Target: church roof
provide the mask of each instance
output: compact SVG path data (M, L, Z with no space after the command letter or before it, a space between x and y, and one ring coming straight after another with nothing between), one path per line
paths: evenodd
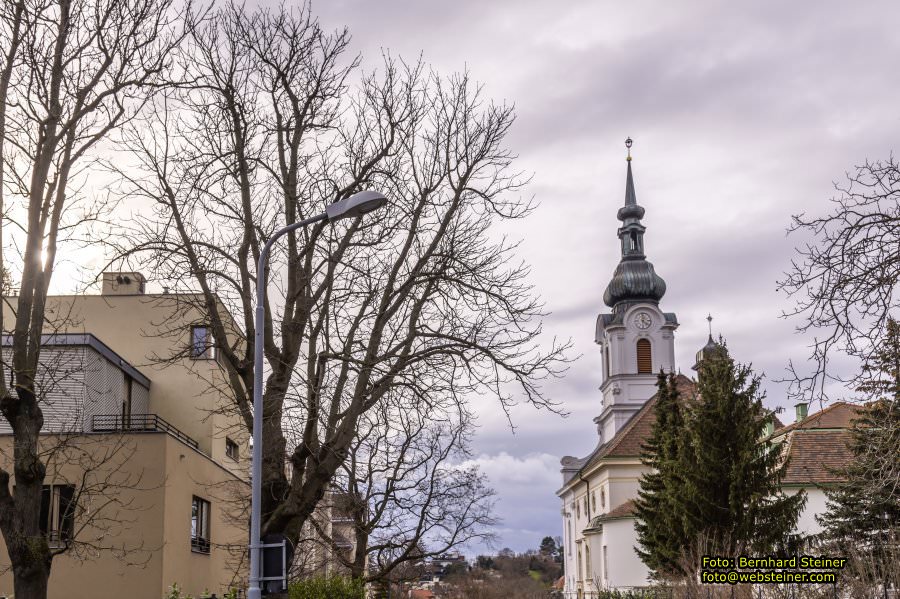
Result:
M633 517L636 509L635 501L630 499L611 510L602 516L603 521L615 520L616 519Z
M566 477L566 484L576 476L602 460L612 458L639 458L643 452L643 446L650 434L655 420L654 408L657 397L655 393L625 424L609 441L600 445L588 456L579 460L571 457L563 458L562 463L564 472L571 475ZM679 374L676 378L676 386L683 397L693 397L696 392L696 383L686 376Z

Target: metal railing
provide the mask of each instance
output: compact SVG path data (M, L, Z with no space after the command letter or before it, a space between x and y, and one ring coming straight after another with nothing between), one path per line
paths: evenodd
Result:
M131 414L124 417L120 414L103 414L92 416L92 432L165 432L195 449L199 449L199 443L156 414Z

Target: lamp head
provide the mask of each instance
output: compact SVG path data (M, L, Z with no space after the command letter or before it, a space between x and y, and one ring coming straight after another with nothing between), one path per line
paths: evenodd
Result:
M382 194L378 192L370 190L366 190L355 194L349 197L326 206L327 220L334 221L344 218L348 218L357 217L382 207L387 204L387 198Z

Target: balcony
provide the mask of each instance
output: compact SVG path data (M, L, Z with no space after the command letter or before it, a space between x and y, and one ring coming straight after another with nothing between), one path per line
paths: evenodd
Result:
M191 447L199 450L199 445L197 441L190 437L162 418L155 414L132 414L124 417L120 414L99 414L92 417L92 432L115 432L132 433L155 432L165 432Z

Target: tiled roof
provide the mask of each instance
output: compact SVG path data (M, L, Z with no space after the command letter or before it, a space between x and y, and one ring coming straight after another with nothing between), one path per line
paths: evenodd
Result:
M787 470L781 484L792 485L813 485L839 482L843 479L832 471L846 466L853 457L849 445L853 435L847 430L825 430L803 429L793 431L786 441L785 455L789 460Z
M614 508L609 512L605 514L601 517L603 521L611 520L621 518L633 517L635 510L635 504L634 500L629 500Z
M655 420L654 408L657 400L656 394L637 412L613 438L609 443L605 444L589 463L593 463L600 459L608 457L641 457L643 445L651 433ZM676 378L676 385L683 399L691 398L695 395L697 387L695 382L683 375L678 374Z
M779 436L796 429L808 430L813 429L845 429L851 426L853 420L859 418L859 413L863 408L858 405L850 404L846 402L836 402L822 410L812 414L803 420L776 430L773 436Z

